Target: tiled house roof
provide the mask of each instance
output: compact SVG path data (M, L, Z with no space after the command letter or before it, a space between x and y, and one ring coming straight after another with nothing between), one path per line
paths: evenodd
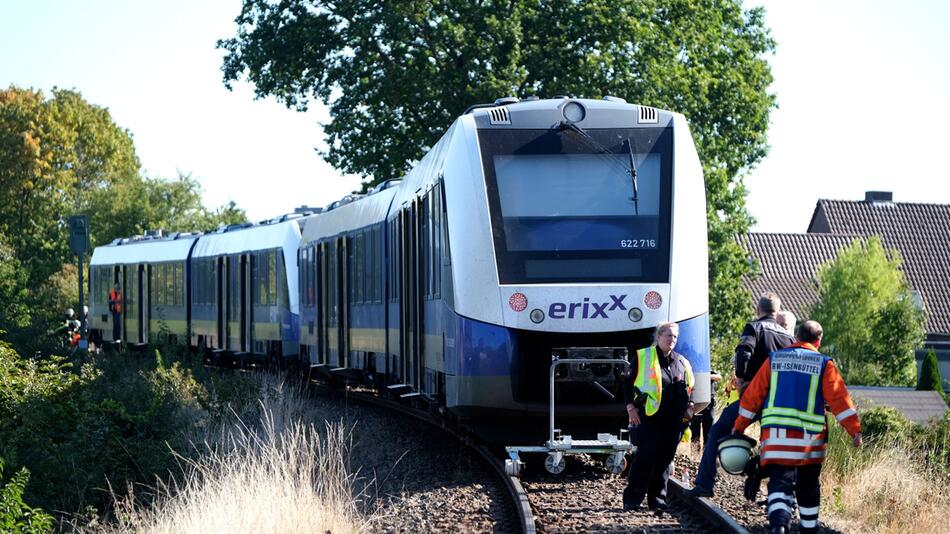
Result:
M849 386L849 392L859 408L871 405L886 406L894 408L902 412L911 421L922 424L926 424L934 419L941 419L947 410L947 405L937 391L917 391L910 388Z
M817 280L816 273L819 266L835 258L840 249L851 244L854 239L864 239L857 235L754 233L750 233L739 238L740 243L758 263L757 276L745 281L745 285L755 297L766 291L773 291L781 298L783 309L791 310L799 320L808 316L810 308L817 302Z
M927 333L950 334L950 205L891 202L889 193L877 200L869 193L865 201L819 200L808 229L809 235L880 235L885 248L895 248L900 252L904 261L903 269L911 287L919 292L927 317Z

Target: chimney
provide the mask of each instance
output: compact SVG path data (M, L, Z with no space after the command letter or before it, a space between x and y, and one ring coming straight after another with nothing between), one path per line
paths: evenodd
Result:
M884 202L893 202L893 193L889 191L866 191L865 198L865 202L875 202L879 203Z

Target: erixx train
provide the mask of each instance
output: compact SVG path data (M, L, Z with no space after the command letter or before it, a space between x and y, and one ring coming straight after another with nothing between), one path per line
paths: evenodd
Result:
M327 374L360 380L394 396L428 402L445 416L491 440L545 437L551 358L587 358L591 363L559 367L555 388L559 426L577 436L622 426L624 413L619 396L621 369L597 360L632 357L637 349L650 345L656 324L669 320L681 323L677 350L687 356L697 374L696 404L707 403L709 362L706 211L702 169L684 116L607 97L602 100L563 98L530 100L505 99L468 109L403 179L382 184L364 196L350 196L317 213L219 229L215 233L126 238L95 249L90 265L90 326L103 341L113 341L108 289L118 282L125 298L121 316L123 342L145 344L162 330L178 342L230 357L293 360Z

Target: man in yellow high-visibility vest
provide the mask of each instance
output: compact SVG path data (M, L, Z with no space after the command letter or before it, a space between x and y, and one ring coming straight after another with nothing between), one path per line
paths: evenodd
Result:
M674 457L678 443L692 415L693 404L690 399L694 382L691 366L684 356L674 351L679 330L677 323L665 322L657 326L654 345L637 351L636 365L629 368L623 382L625 402L633 441L638 448L628 475L628 483L623 493L623 506L625 510L638 510L645 495L649 509L666 509L666 486L669 474L668 468Z

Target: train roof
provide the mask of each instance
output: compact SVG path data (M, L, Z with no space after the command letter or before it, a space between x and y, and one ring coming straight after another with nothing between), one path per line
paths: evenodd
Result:
M483 104L470 107L466 112L474 117L477 128L506 129L545 129L553 127L566 118L563 112L564 108L572 103L579 104L584 110L583 117L574 123L581 128L618 128L641 127L661 127L670 125L676 113L647 106L629 103L620 98L608 96L600 100L594 99L563 97L548 99L528 99L518 101L512 98L499 99L493 104Z
M360 197L348 203L341 205L312 218L303 230L302 239L304 243L309 243L382 222L386 217L393 198L400 186L390 186L366 196Z
M300 238L300 221L305 219L293 219L275 223L243 226L205 235L200 238L194 249L192 257L196 258L235 254L277 248L284 248L285 258L296 258L296 251Z
M128 238L117 240L111 244L94 248L89 266L146 263L170 261L182 261L188 258L189 252L199 234L187 235L176 234L169 237L160 238L148 237Z

